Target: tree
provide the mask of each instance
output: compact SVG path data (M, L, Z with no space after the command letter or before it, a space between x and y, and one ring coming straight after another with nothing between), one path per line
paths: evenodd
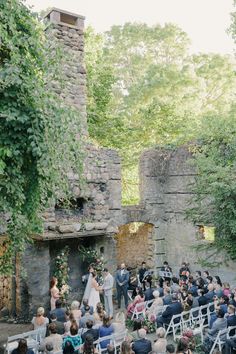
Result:
M0 206L3 217L3 226L7 235L6 244L6 252L0 256L0 272L5 274L12 271L12 260L15 254L23 250L27 240L31 240L31 235L42 231L41 213L46 205L58 195L67 195L69 188L67 173L72 169L79 171L81 164L81 150L79 142L75 134L80 113L65 105L53 92L48 84L51 79L57 80L57 75L60 65L60 52L56 45L50 46L45 36L44 29L37 19L20 0L7 0L0 3L0 30L1 36L0 59L0 115L1 119L0 138Z
M186 33L176 26L171 24L163 26L158 25L151 27L145 24L132 24L128 23L123 26L114 26L100 38L99 48L100 58L99 63L103 63L112 68L114 83L110 81L107 87L102 86L101 94L109 100L104 107L106 111L101 114L97 107L92 106L98 114L96 119L101 123L94 127L89 121L90 131L95 139L102 145L118 149L123 161L123 190L128 192L124 199L126 204L138 202L138 160L142 151L153 146L170 144L177 145L197 138L202 122L207 114L228 113L233 99L233 89L235 85L234 62L231 57L214 54L204 55L190 55L188 51L189 40ZM93 72L100 72L101 65L93 61ZM99 90L99 77L94 75L96 79L96 86ZM92 96L95 89L90 86ZM105 94L104 90L109 92L109 96ZM91 53L94 47L90 45ZM130 194L131 189L135 194ZM90 79L88 75L88 86ZM90 112L90 101L88 107ZM102 117L106 117L105 122Z

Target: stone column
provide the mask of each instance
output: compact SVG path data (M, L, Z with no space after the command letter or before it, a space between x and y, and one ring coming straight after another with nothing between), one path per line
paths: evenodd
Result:
M52 8L46 15L45 18L49 21L50 25L47 30L48 33L53 34L53 37L62 45L65 56L64 64L62 68L63 75L63 88L60 87L56 81L51 83L55 90L68 104L78 108L81 117L80 122L81 128L83 135L87 135L86 98L86 72L84 64L84 23L85 17L56 8Z

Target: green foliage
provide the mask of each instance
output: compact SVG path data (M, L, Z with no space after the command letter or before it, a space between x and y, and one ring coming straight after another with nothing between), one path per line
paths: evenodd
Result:
M12 271L12 258L15 253L23 251L26 241L31 239L31 235L42 231L40 214L50 201L59 196L63 197L68 194L69 184L67 173L72 169L79 171L81 167L80 145L75 133L78 133L78 112L66 106L52 91L49 84L50 80L57 80L61 61L60 51L55 44L48 42L44 33L44 29L37 19L23 4L21 0L7 0L0 3L0 117L1 121L0 136L0 208L2 213L7 213L8 219L4 226L9 239L7 250L0 260L0 272L5 274Z
M98 274L100 276L102 275L102 271L105 265L103 257L99 257L97 252L94 248L90 247L85 247L82 245L80 245L79 248L79 253L82 257L83 261L85 262L87 266L92 265L94 269Z
M209 246L213 251L213 255L216 254L214 249L215 247L220 250L224 249L232 259L236 260L236 164L236 108L234 105L227 116L207 116L202 127L200 144L195 153L195 162L198 173L195 184L191 189L194 194L193 200L194 206L188 212L188 216L192 221L206 225L214 225L216 228L216 238L213 246L211 243Z
M55 262L55 267L54 276L57 278L58 282L58 287L62 296L63 299L67 299L69 292L70 289L68 285L69 277L69 272L70 268L68 266L68 260L70 248L67 245L65 248L61 250L58 256L56 257Z
M128 23L123 26L113 26L110 31L98 36L90 30L86 45L90 48L87 62L91 61L91 57L100 59L92 62L93 71L89 70L88 83L90 97L105 97L107 102L103 106L104 112L89 99L88 104L88 112L92 111L97 113L96 125L90 118L89 122L90 132L95 140L101 145L118 149L122 158L123 168L123 202L127 204L138 203L138 160L141 153L144 149L159 145L163 147L167 144L178 145L196 139L199 135L199 130L206 115L213 114L228 114L233 98L233 89L235 85L234 62L231 57L214 54L208 54L190 55L188 51L189 40L186 33L173 24L149 26L145 24ZM106 80L106 85L99 86L100 76L101 70L107 70L103 67L110 68L105 72L112 73L112 80ZM96 81L96 88L89 84L91 78ZM94 50L94 40L96 45Z

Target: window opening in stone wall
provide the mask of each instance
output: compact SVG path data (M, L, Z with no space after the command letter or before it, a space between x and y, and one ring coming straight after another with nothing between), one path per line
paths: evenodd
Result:
M215 240L215 227L212 226L198 225L198 231L197 229L198 237L199 239L208 241L210 242L214 242Z
M76 26L77 17L67 14L63 13L60 13L60 22L62 22L67 24Z
M72 215L76 215L76 216L85 214L84 213L84 211L87 201L83 198L72 198L68 200L60 199L58 200L55 206L55 213L62 216L65 214Z
M134 163L136 164L122 166L122 205L138 205L140 201L139 178L139 168L138 163Z
M104 247L102 247L104 246L100 247L100 254L104 254Z

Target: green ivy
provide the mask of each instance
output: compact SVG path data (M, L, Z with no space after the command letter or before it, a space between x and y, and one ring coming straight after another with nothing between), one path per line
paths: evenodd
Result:
M7 250L4 255L0 257L0 273L7 274L12 272L12 259L15 254L24 250L26 242L31 240L31 235L42 231L41 214L45 208L59 196L63 198L68 195L69 188L68 172L72 170L80 174L82 164L81 149L81 142L76 138L78 131L79 112L66 105L53 91L50 87L50 81L55 80L59 82L58 75L61 74L62 57L60 49L57 44L47 41L43 26L32 12L25 6L21 0L7 0L0 3L0 156L0 211L4 217L2 222L8 238Z

